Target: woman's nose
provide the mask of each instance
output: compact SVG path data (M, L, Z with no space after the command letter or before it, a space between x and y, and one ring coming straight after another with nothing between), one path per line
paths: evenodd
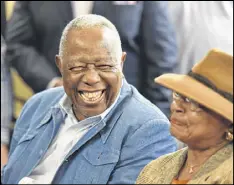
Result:
M172 114L173 112L178 113L184 113L184 109L181 104L180 102L173 100L170 107Z

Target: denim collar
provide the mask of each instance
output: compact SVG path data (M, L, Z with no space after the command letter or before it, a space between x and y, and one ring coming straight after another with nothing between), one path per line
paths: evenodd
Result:
M120 89L118 96L115 101L109 109L108 111L108 108L105 112L105 116L101 121L105 126L107 121L110 117L112 117L113 112L117 112L115 110L120 103L125 98L128 93L129 95L130 87L130 86L124 78L122 81L121 91ZM63 109L61 107L60 102L66 93L64 92L59 102L50 108L48 112L44 117L40 123L37 128L38 128L47 123L51 119L52 115L52 113L58 113L58 112L62 113L63 119L65 119L67 112ZM106 132L104 133L102 130L101 133L103 142L105 142L109 134L110 133ZM121 114L116 114L115 118L116 117L120 116L122 113L121 107L118 111ZM65 100L69 102L70 100L68 99ZM107 130L110 130L110 132L112 128L111 128ZM109 124L108 127L110 126Z

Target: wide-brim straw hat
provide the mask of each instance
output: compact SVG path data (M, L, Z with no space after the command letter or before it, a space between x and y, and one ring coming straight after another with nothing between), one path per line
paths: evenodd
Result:
M192 99L200 104L217 113L225 118L229 120L233 123L233 56L226 53L217 49L213 49L208 52L207 56L193 67L191 71L188 75L178 74L164 74L156 78L155 77L155 82L163 86L179 93L187 97Z

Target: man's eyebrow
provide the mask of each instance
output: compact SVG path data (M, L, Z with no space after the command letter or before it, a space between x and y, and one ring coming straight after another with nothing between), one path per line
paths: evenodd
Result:
M73 63L78 61L82 62L83 61L92 60L98 62L105 61L111 59L111 57L103 56L102 55L94 57L90 56L92 57L88 56L73 56L69 57L69 63Z
M70 62L65 65L69 67L76 66L78 65L78 64L77 62L73 61ZM83 63L79 63L80 66L80 64L81 64Z

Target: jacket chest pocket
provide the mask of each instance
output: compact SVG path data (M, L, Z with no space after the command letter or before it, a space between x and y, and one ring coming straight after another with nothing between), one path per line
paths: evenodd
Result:
M79 181L75 181L80 183L80 179L84 179L84 176L88 177L86 179L87 181L82 183L91 183L106 184L115 166L119 159L120 153L120 151L110 148L101 147L99 148L90 148L86 150L82 153L83 163L78 169L75 178L75 179Z

